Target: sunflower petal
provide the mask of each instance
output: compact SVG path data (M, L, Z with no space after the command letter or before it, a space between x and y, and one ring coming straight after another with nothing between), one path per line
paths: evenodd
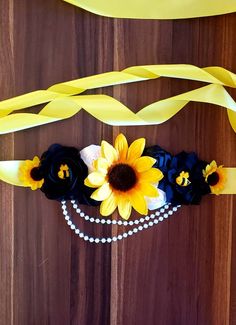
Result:
M161 180L164 176L162 172L159 169L155 168L151 168L150 170L143 172L139 174L141 183L143 181L151 183L156 183Z
M117 202L116 198L112 192L111 195L105 200L101 203L100 208L100 214L103 216L107 216L113 213L117 206Z
M101 174L103 173L96 172L92 172L92 173L88 175L87 180L88 178L89 182L95 186L99 186L103 185L103 184L105 181L105 175Z
M158 197L159 194L157 188L151 184L146 182L140 182L138 185L138 189L141 191L144 196L153 197Z
M149 170L155 163L156 161L157 160L151 157L146 156L142 156L134 161L133 165L137 172L143 172Z
M126 159L126 157L128 149L128 143L126 138L123 134L119 134L116 138L115 143L115 149L117 150L119 157L120 160L122 160Z
M148 210L147 208L147 204L145 199L141 192L137 190L132 190L129 195L129 199L132 206L137 212L143 215L147 214Z
M101 157L99 158L93 162L93 167L94 167L96 171L100 172L105 175L107 174L107 171L110 166L109 165L108 161L104 158Z
M98 186L93 184L89 181L88 176L84 181L84 185L85 185L92 188L97 188Z
M127 156L127 160L131 162L132 161L136 160L137 158L141 157L142 154L145 146L145 140L143 137L132 142L128 150Z
M112 192L110 188L109 183L104 183L104 184L92 193L91 198L97 201L102 201L106 199L110 196L111 192Z
M38 167L40 163L40 160L38 156L34 156L33 161L32 162L34 167Z
M121 194L118 200L118 210L120 215L123 219L128 220L130 216L132 208L130 201L128 200L126 196L123 196Z
M101 144L101 149L102 157L107 159L108 163L111 164L118 159L118 154L114 147L107 142L103 140Z

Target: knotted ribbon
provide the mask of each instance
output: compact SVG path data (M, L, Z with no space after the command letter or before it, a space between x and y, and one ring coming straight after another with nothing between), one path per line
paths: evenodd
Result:
M17 131L61 120L71 117L83 109L100 121L110 125L151 125L163 123L168 120L176 114L186 105L191 101L209 103L221 106L227 109L229 120L232 127L236 133L236 103L223 86L236 88L236 75L233 73L221 67L211 67L201 68L191 65L175 64L173 65L159 65L137 66L131 67L121 71L114 71L91 76L53 85L46 90L40 90L5 100L0 102L0 134ZM167 77L193 80L208 83L208 85L183 93L179 95L155 102L145 107L136 113L112 97L105 95L78 95L90 89L160 78L158 77ZM12 113L20 110L44 103L48 103L38 114L28 113Z

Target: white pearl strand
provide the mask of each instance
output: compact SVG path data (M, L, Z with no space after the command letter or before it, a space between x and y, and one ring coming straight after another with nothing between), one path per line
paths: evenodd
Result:
M69 227L81 238L92 243L109 243L118 241L128 237L138 232L146 229L151 227L156 224L157 224L175 213L182 205L179 205L170 209L170 204L167 204L160 208L160 211L156 211L155 213L133 221L127 221L117 220L103 219L90 217L83 212L81 210L78 206L74 200L71 200L72 205L76 212L83 218L87 221L104 224L108 224L128 226L137 225L141 223L144 223L143 226L139 226L132 229L117 236L105 238L92 237L84 233L77 227L73 223L69 214L67 210L66 201L61 201L63 214L66 221ZM153 221L149 221L150 219L154 219ZM164 211L169 209L169 211ZM148 221L148 223L143 222Z

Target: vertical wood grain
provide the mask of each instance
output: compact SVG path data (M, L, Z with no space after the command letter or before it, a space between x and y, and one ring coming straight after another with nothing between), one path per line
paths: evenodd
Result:
M14 274L14 191L12 187L6 184L2 184L0 188L0 221L1 225L0 230L0 269L1 281L0 290L1 294L0 305L0 319L3 324L13 324L14 309L13 304L14 288L13 284ZM1 25L0 32L0 65L1 69L0 78L0 99L13 96L14 94L14 59L13 52L14 48L13 35L13 1L1 1L0 4ZM0 159L14 159L14 135L6 135L1 137L1 144ZM5 26L5 30L1 27Z
M205 197L200 206L184 207L168 220L151 229L119 243L97 246L83 242L70 231L64 222L59 203L46 200L42 193L1 184L0 231L0 273L1 277L0 324L9 325L79 324L84 325L160 325L221 325L236 324L236 294L235 269L236 265L235 200L233 196ZM0 0L0 100L36 89L43 89L54 83L103 72L122 69L128 66L143 64L189 63L201 66L219 65L236 72L234 35L236 24L236 14L207 18L171 21L113 19L97 16L58 0L13 1ZM119 132L125 133L130 142L138 137L146 137L148 146L157 143L173 153L183 150L197 152L202 159L214 160L227 166L236 166L236 137L229 124L225 110L211 105L190 102L187 107L165 124L157 126L113 127L105 125L83 112L65 121L19 132L1 137L0 159L26 159L42 153L51 144L56 142L81 148L92 143L99 143L104 138L111 142ZM104 93L115 97L136 111L154 101L199 87L197 82L163 78L140 83L99 89L87 93ZM80 227L92 235L107 236L121 232L122 228L86 224L77 220ZM95 216L99 209L85 208L85 212ZM236 90L229 90L235 99Z

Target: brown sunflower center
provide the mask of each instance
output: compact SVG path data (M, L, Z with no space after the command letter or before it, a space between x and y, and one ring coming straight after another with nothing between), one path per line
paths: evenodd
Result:
M219 174L217 172L213 172L212 174L208 176L207 181L210 186L215 186L219 181Z
M43 179L43 176L39 168L38 167L34 167L30 172L30 175L34 181L39 181Z
M136 174L133 168L126 164L121 164L123 163L112 166L108 172L108 180L110 184L114 189L122 191L127 191L131 189L136 183L137 179Z

